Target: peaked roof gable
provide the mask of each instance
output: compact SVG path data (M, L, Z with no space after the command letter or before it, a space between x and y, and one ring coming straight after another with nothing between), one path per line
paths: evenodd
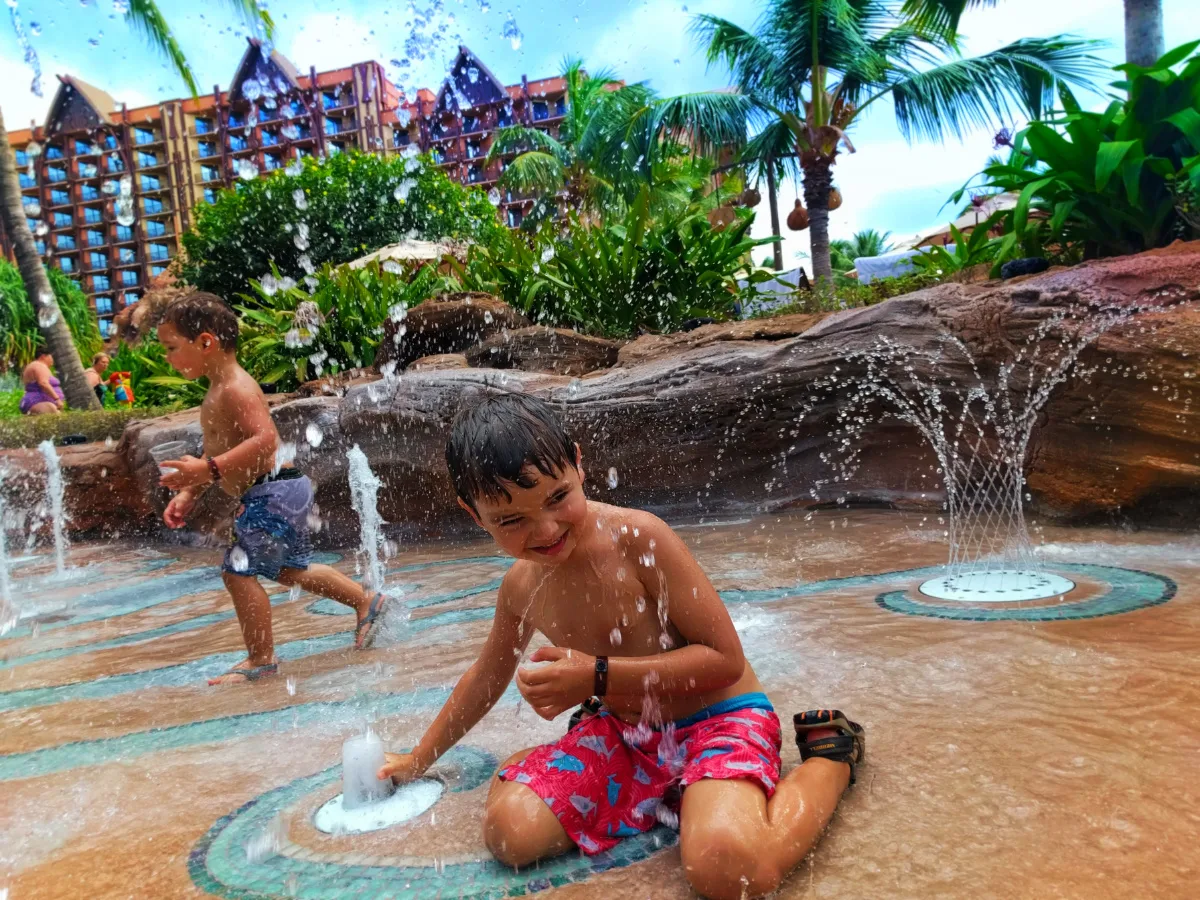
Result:
M112 123L112 115L117 105L109 94L73 76L59 76L60 85L52 102L45 121L45 131L49 134L95 129Z
M252 38L248 40L248 47L240 61L229 89L229 100L233 102L244 100L255 101L264 94L283 94L299 87L298 72L289 60L277 51L272 50L269 55L264 55L261 42Z
M510 99L506 88L492 72L464 45L460 45L458 54L436 98L435 112L453 111L463 105L458 98L465 98L469 107L493 103L506 102Z

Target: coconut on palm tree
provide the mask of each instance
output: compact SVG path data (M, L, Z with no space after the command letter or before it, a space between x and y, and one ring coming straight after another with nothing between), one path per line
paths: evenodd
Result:
M712 166L707 157L745 142L749 101L746 97L727 92L707 91L662 98L644 83L624 84L608 69L590 75L578 59L566 59L562 76L566 83L566 111L556 136L535 127L516 125L499 129L489 150L488 161L515 153L501 176L501 186L537 196L543 211L551 211L558 197L584 218L627 205L636 197L643 186L650 186L652 206L688 197L710 177Z
M99 400L89 386L69 329L58 307L24 212L15 158L0 111L0 222L11 240L27 296L36 309L39 328L54 358L67 402L75 409L99 409ZM146 39L150 45L164 54L195 97L198 92L196 80L186 59L154 0L138 0L127 5L127 22ZM268 38L273 34L273 23L267 11L260 8L256 0L225 0L228 4Z
M707 48L708 61L727 65L740 92L753 102L763 125L761 145L774 151L789 144L801 171L810 228L814 274L818 279L831 277L828 219L833 167L842 148L854 152L848 133L867 110L884 98L891 100L900 132L907 139L941 140L980 127L998 127L1018 114L1037 119L1050 107L1058 90L1076 86L1090 87L1104 68L1092 52L1094 43L1061 37L1023 39L973 59L959 56L955 30L944 25L926 24L904 16L902 3L885 0L768 0L753 32L716 15L697 16L694 29Z

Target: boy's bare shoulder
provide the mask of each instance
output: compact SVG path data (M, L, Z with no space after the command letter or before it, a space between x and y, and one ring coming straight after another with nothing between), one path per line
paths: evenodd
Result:
M497 598L497 603L506 607L518 615L523 615L523 611L515 608L513 604L516 599L521 598L531 599L531 595L535 585L536 566L529 561L517 559L505 574L502 579Z
M620 542L627 551L644 552L652 548L650 544L651 540L661 540L665 535L675 535L669 525L657 516L645 510L614 506L606 504L597 504L600 508L601 520L616 531L620 538Z

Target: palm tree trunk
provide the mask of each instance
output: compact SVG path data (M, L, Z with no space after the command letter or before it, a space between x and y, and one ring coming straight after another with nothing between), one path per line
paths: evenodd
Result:
M775 239L773 243L773 268L778 272L783 270L783 262L781 230L778 206L777 191L773 163L773 159L767 158L767 177L768 195L772 232Z
M1162 0L1124 0L1125 24L1126 62L1149 68L1165 52L1163 21Z
M29 301L36 310L39 328L54 359L67 401L74 409L100 409L99 400L88 384L68 326L59 309L54 294L38 253L33 235L29 229L22 203L14 155L8 139L2 112L0 112L0 220L13 245L17 263Z
M809 214L810 248L815 282L832 279L832 269L828 226L829 218L828 200L832 183L831 160L819 156L815 158L802 158L803 182L805 201Z

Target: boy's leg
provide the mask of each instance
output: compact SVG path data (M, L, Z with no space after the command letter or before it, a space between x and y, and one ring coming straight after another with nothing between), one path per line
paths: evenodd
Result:
M341 572L329 566L320 564L313 564L304 569L282 568L276 580L285 587L298 586L314 594L331 599L355 609L360 619L365 615L371 599L366 589Z
M244 641L248 651L248 659L234 669L249 669L275 663L271 614L269 598L255 576L222 572L223 581L232 598ZM248 680L248 677L232 672L209 680L209 684L236 683Z
M698 893L711 900L739 900L771 893L810 850L831 817L849 782L850 765L821 758L810 758L781 780L769 801L759 785L749 780L702 779L686 787L681 807L681 854L687 880Z
M553 811L533 790L523 784L494 777L487 800L484 823L484 842L491 853L500 863L514 867L528 866L538 860L559 855L577 846L566 833ZM502 770L524 759L534 748L528 748L513 755L500 766Z

